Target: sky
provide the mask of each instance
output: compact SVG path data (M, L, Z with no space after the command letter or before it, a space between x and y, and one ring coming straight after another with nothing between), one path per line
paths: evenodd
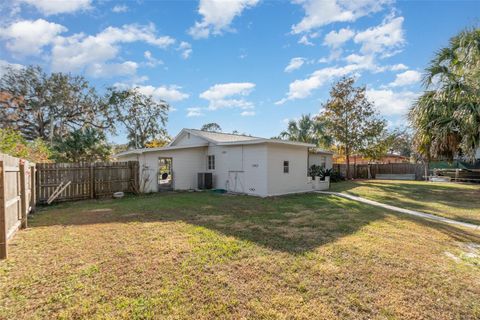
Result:
M467 27L478 27L480 19L480 1L308 0L277 1L253 0L146 1L44 0L14 0L0 3L0 75L7 65L18 67L36 63L49 72L68 72L85 76L101 92L112 85L121 88L138 87L141 92L167 101L171 107L167 128L170 135L174 136L183 128L200 128L204 123L217 122L226 133L234 130L256 136L269 137L275 136L285 129L288 120L298 118L303 114L318 114L328 99L330 87L343 76L355 76L358 86L367 86L367 96L392 128L407 126L406 111L421 91L422 72L437 50L449 44L448 39ZM126 142L126 136L121 130L118 135L110 138L114 143Z

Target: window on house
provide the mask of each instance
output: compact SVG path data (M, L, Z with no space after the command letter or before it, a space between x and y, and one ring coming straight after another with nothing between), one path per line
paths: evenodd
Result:
M320 167L325 168L326 168L326 156L322 156L320 159Z
M208 170L215 170L215 156L213 155L208 155Z
M285 173L289 173L289 161L283 161L283 172Z

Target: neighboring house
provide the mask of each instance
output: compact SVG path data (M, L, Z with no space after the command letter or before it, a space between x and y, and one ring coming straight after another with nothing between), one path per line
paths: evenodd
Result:
M316 145L289 141L261 138L242 135L229 134L188 129L183 129L167 147L132 150L119 153L114 157L121 161L134 160L139 160L141 171L141 188L143 192L157 192L163 189L184 190L198 189L199 180L198 173L209 172L213 174L213 188L224 189L231 192L262 196L269 196L328 189L330 181L311 180L307 175L308 167L314 164L321 165L327 168L332 168L332 153L314 149Z
M360 155L350 155L350 165L359 164L379 164L402 163L409 163L410 159L407 157L395 154L388 154L378 160L372 160L365 158ZM345 156L334 155L334 164L346 164Z

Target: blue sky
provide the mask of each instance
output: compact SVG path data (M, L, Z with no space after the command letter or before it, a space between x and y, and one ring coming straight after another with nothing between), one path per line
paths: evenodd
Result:
M84 75L101 90L109 86L127 87L136 86L143 92L168 101L172 107L167 128L173 136L183 127L198 128L205 123L217 121L226 132L235 130L258 136L272 137L283 130L288 119L294 119L305 113L317 114L327 99L330 85L344 75L355 75L359 85L367 85L367 94L392 127L406 126L405 112L421 90L420 82L422 71L437 49L448 44L448 39L466 27L479 26L480 1L466 1L308 0L281 1L241 0L169 1L17 0L0 4L0 70L9 64L19 65L38 64L48 71L61 71ZM112 140L123 143L126 138L121 134Z

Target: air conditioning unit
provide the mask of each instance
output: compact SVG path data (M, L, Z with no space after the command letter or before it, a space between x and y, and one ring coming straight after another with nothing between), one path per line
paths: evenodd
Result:
M210 172L204 172L202 173L198 173L198 189L212 189L213 187L213 174Z

